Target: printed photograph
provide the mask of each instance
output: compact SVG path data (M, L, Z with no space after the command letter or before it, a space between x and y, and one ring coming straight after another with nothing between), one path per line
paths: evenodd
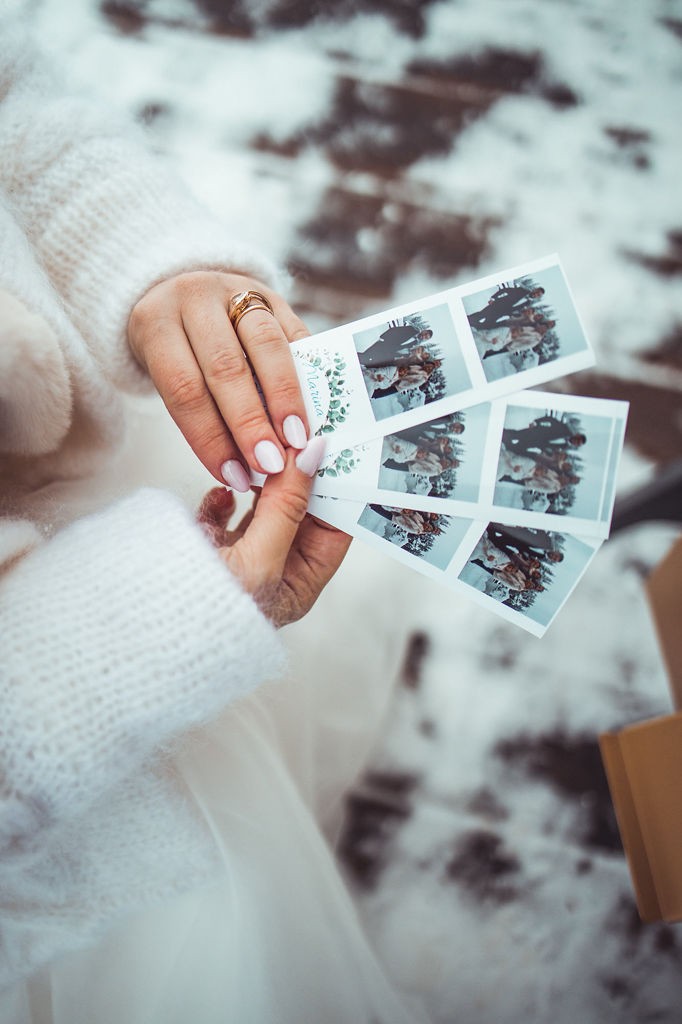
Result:
M433 512L428 512L370 503L363 510L357 523L375 535L442 570L446 568L471 524L469 520L461 519Z
M377 485L380 489L432 497L451 498L476 502L479 496L481 468L490 415L490 403L482 403L466 410L436 419L386 436L383 440Z
M469 389L471 382L461 350L450 311L447 305L440 305L362 331L352 336L375 420L379 421L422 406Z
M618 418L545 408L510 405L506 412L498 463L493 501L496 506L607 522L612 505L615 486L615 474L623 423Z
M593 556L596 548L571 535L550 531L512 526L491 522L487 526L459 576L460 581L513 610L531 618L542 626L547 626L571 592Z
M588 345L561 268L556 265L533 273L464 297L463 304L486 379L495 381L587 349Z

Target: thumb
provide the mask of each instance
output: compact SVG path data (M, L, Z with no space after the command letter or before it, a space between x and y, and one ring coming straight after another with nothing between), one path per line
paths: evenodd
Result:
M242 538L231 547L222 550L222 554L229 567L250 594L261 589L279 583L292 545L306 513L314 476L324 454L325 440L316 436L308 443L307 447L297 454L291 449L287 450L285 468L281 473L267 477L255 507L253 517Z

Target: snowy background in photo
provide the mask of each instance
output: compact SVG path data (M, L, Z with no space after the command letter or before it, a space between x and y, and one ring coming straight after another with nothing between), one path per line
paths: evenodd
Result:
M682 2L676 0L340 0L326 4L300 0L32 0L33 21L43 40L90 92L146 126L153 146L166 151L196 194L237 234L247 237L288 268L290 295L314 332L558 251L597 359L597 369L555 383L560 390L631 401L625 454L618 480L620 494L643 483L682 451L682 192L681 188ZM650 522L617 534L606 543L542 641L357 542L332 587L345 596L346 619L332 624L336 635L352 638L357 594L375 590L395 604L393 632L376 640L405 647L404 663L383 735L350 800L339 851L366 927L388 970L412 992L422 993L434 1024L612 1024L680 1021L682 994L681 926L640 924L599 757L597 733L671 710L666 679L643 591L643 579L678 534L673 527Z

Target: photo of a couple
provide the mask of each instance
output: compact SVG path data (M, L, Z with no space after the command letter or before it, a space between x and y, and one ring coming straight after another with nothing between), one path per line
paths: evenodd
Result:
M380 489L474 502L478 500L481 482L481 467L489 422L490 403L482 403L476 406L414 426L384 437L377 484Z
M445 569L471 524L469 520L455 518L438 513L421 511L372 503L365 506L358 520L358 524L377 536L397 546L409 554L424 560L438 568Z
M465 413L456 413L384 437L378 483L380 488L400 490L411 493L446 496L453 493L456 487L457 471L462 462L464 449L462 439L465 429Z
M587 343L562 273L557 265L527 276L519 277L465 297L463 304L486 379L494 381L544 364L586 348Z
M469 560L470 564L476 566L509 591L503 602L517 608L516 598L520 593L526 596L521 606L527 606L535 596L545 590L551 576L551 566L564 561L563 548L564 538L561 534L527 528L508 526L497 523L490 523L483 534Z
M509 408L504 426L497 470L494 504L560 515L570 514L576 500L576 489L583 479L583 465L582 452L587 442L587 435L578 415L557 412L547 409L539 415L533 415L537 410Z
M415 312L353 335L354 344L375 419L381 420L427 404L469 388L471 384L448 307L443 305L433 307L423 312Z
M484 531L459 576L460 580L511 609L533 619L542 625L548 624L575 585L594 553L595 548L572 536L550 531L513 526L490 522Z

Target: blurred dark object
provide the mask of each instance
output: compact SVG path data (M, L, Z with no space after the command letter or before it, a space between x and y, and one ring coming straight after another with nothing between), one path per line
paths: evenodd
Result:
M627 527L646 521L664 521L682 524L682 458L670 463L657 473L652 481L616 501L611 528L611 535Z

